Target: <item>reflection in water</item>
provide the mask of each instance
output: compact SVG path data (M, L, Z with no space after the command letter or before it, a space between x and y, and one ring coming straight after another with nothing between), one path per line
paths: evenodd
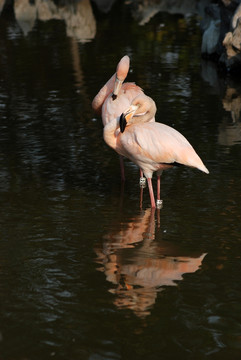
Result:
M81 42L85 42L94 38L96 33L96 24L91 5L89 0L77 1L73 3L67 4L64 6L58 6L51 0L37 0L34 2L29 2L29 0L15 0L14 5L14 10L16 19L25 36L33 29L36 20L47 21L53 19L64 20L66 24L66 30L67 36L72 37Z
M230 123L230 122L223 120L219 127L218 142L220 145L227 146L231 146L241 142L241 122Z
M240 120L241 102L241 92L237 88L229 87L227 86L226 92L222 102L223 106L226 111L230 112L232 120L231 123L225 119L222 122L219 127L218 141L220 145L231 146L241 142L241 124Z
M241 123L240 119L241 107L241 87L239 82L237 83L230 79L227 79L225 83L221 81L220 77L218 75L216 66L212 62L204 61L202 63L202 75L204 80L208 82L217 95L221 92L223 108L230 114L230 119L224 118L219 126L218 131L218 144L229 147L236 144L241 142Z
M183 280L182 275L186 273L192 273L198 270L206 254L194 253L190 253L182 249L178 246L162 240L157 240L155 236L156 228L160 228L159 218L155 224L155 210L151 209L147 209L126 223L119 224L103 238L103 242L94 248L97 255L96 262L102 265L99 270L104 272L108 281L116 286L109 291L115 295L114 304L119 308L127 308L133 310L137 316L144 317L150 314L150 309L154 304L157 296L157 292L163 291L163 286L175 286L177 280Z
M223 100L223 106L225 110L230 112L233 122L239 121L240 120L241 102L241 97L240 88L238 91L238 89L227 86L226 92L224 97Z
M152 23L140 29L129 17L114 8L110 23L104 15L98 23L99 36L91 43L80 45L72 38L65 38L64 22L54 21L46 23L37 21L33 33L25 39L13 20L4 13L1 19L0 55L0 115L1 121L0 144L1 239L0 244L0 337L1 359L72 359L158 359L162 353L165 359L218 359L239 358L240 352L241 295L240 288L240 209L241 205L240 188L239 147L219 164L223 152L216 143L216 126L224 118L219 96L207 94L199 75L199 31L189 25L181 31L177 24L177 17L164 16L166 26L161 33L156 31ZM164 233L163 220L159 229L157 220L152 221L153 229L149 230L148 212L135 211L139 195L131 190L135 183L135 171L130 164L127 168L129 181L125 186L124 209L128 212L119 224L115 216L119 202L119 168L114 156L103 145L101 137L102 125L93 119L90 102L96 90L102 83L104 73L109 73L112 62L127 51L133 56L133 76L141 86L146 86L159 105L160 118L182 130L208 153L214 169L202 194L191 190L203 188L202 180L192 172L178 172L174 182L168 172L164 178L166 193L170 198L161 215L168 232ZM168 286L162 292L161 281L167 272L168 258L170 266L187 265L208 251L201 270L186 276L175 286ZM172 239L187 244L194 250L200 233L199 254L174 249ZM101 242L96 248L100 264L93 264L93 249L97 238ZM189 257L186 263L180 261L180 257ZM187 175L191 186L184 186ZM174 196L181 191L185 194L181 198ZM96 271L95 267L102 267L104 273ZM122 289L125 281L129 290ZM225 115L232 122L229 111ZM138 316L147 316L140 322ZM114 25L111 34L109 24ZM106 237L102 239L104 226Z
M221 145L227 146L231 146L241 142L241 124L240 120L241 102L241 94L240 89L227 85L226 91L222 101L224 109L228 112L230 112L231 117L231 121L224 118L222 122L219 127L218 142Z
M183 16L196 14L197 12L201 14L203 11L204 4L200 4L197 6L196 2L191 0L181 1L175 1L170 4L170 1L154 1L151 0L147 1L139 1L133 2L133 10L132 8L133 17L138 20L139 24L143 25L149 22L157 13L162 12L166 12L172 14L182 14Z
M107 13L109 12L116 1L117 0L92 0L96 5L99 11L104 12L102 13Z
M2 11L5 3L5 0L0 0L0 15Z

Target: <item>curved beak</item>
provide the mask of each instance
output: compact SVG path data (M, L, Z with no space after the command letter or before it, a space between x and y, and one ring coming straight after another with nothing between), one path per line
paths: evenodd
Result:
M119 121L120 129L121 133L123 133L126 127L127 123L124 113L122 113L120 117L120 123Z
M123 81L119 80L117 76L116 77L114 85L114 89L112 94L112 98L114 101L117 97L121 88Z
M130 122L136 111L138 107L139 106L131 105L128 109L121 114L120 119L120 131L123 133L125 130L127 123Z

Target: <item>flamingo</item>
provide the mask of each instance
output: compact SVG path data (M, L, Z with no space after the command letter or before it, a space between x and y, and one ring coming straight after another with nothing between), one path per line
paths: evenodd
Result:
M103 126L105 127L108 123L120 116L127 107L129 107L133 99L138 95L143 94L143 90L138 86L134 83L130 82L123 83L128 73L130 65L130 60L129 56L125 55L119 62L116 69L116 73L111 77L94 98L92 102L92 107L97 113L101 113ZM121 178L123 182L125 179L123 158L121 154L120 156ZM145 185L145 179L141 170L140 171L140 185L143 186ZM115 136L118 136L119 130L117 128ZM155 121L154 117L149 121Z
M160 178L163 170L168 169L176 165L184 165L196 168L208 174L209 172L189 142L183 135L173 128L164 124L155 122L148 122L155 116L156 106L154 101L143 93L134 98L130 106L125 110L121 116L115 118L104 127L103 135L106 143L120 154L126 157L142 169L144 174L147 179L152 209L156 207L154 194L152 184L152 178L153 172L157 172L158 179L157 184L157 207L161 207L162 202L160 199Z

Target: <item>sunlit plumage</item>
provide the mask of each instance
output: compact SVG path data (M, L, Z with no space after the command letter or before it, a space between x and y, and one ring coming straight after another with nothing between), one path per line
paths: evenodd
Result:
M116 72L100 90L93 100L92 105L93 109L98 113L101 113L103 125L104 126L114 119L118 118L122 114L125 109L129 107L133 99L137 96L143 93L142 89L134 83L126 82L128 83L123 83L128 73L130 64L130 58L126 55L121 59L116 68ZM124 171L123 160L120 156L121 172L121 176L124 181ZM116 128L115 136L117 137L120 130ZM155 121L154 117L149 121ZM115 150L121 155L121 151Z
M164 124L148 121L155 117L156 107L155 102L149 97L141 93L133 100L131 105L119 118L115 118L104 127L104 139L106 143L120 154L128 158L142 169L148 181L149 192L152 207L155 207L155 200L152 185L152 173L156 171L159 178L157 196L157 200L160 200L160 176L163 170L173 167L176 163L196 168L206 173L209 173L202 161L186 138L176 130ZM123 132L120 132L120 122L121 122Z

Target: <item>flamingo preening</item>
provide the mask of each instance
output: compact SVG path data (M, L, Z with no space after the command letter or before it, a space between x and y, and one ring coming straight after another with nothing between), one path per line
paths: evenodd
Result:
M152 178L153 172L157 172L158 179L157 184L157 205L161 205L160 194L160 177L163 170L171 168L177 165L184 165L196 168L208 174L209 172L189 142L183 135L173 128L164 124L156 122L149 122L155 117L156 109L155 102L143 93L135 97L132 101L131 105L122 113L120 117L116 117L106 124L104 128L104 139L107 144L121 155L128 158L140 168L147 179L152 209L156 207L155 199L152 184Z
M122 114L125 109L129 107L133 99L138 95L143 94L143 90L133 82L128 82L124 83L124 79L125 80L129 71L130 63L130 59L126 54L119 62L116 69L116 72L107 82L100 90L93 100L92 103L92 107L97 113L101 113L104 128L109 122L118 117ZM123 157L119 152L120 158L121 178L124 182L125 179ZM142 171L140 171L140 184L143 185L145 184L145 179L143 175ZM116 129L115 136L118 136L119 129ZM154 117L149 121L155 121Z

